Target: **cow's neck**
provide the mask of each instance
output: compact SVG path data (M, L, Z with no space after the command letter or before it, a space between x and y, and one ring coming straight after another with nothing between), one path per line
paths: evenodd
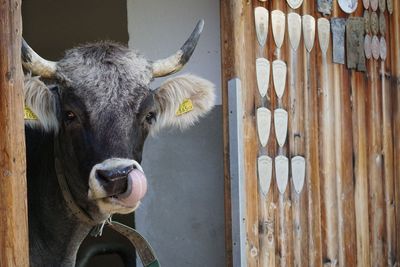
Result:
M30 246L31 262L32 266L38 265L53 266L74 266L77 252L80 245L92 227L83 223L73 216L66 205L57 181L54 165L53 136L30 130L27 131L28 193Z

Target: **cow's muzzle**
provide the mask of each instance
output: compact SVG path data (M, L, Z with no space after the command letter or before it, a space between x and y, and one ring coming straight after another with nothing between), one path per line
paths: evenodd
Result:
M96 178L107 194L109 196L114 196L125 193L128 188L128 174L134 169L134 165L130 165L125 167L123 166L109 170L110 169L97 169L95 175Z
M147 189L147 181L142 168L138 162L128 159L112 158L106 160L101 163L95 165L92 169L89 179L89 198L94 200L111 198L123 205L130 207L136 206L144 195Z

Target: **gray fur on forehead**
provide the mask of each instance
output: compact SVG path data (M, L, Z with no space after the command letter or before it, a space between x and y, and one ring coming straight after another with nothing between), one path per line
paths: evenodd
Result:
M117 103L129 103L136 110L143 99L149 92L148 88L149 84L152 79L152 73L151 64L142 56L135 51L116 43L110 42L100 42L80 46L67 51L64 58L58 62L57 69L57 76L77 95L82 96L86 103L95 108L100 108L104 105L113 105Z

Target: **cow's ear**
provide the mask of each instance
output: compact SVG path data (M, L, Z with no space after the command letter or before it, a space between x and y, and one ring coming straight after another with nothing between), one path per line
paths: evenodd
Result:
M59 125L57 117L57 93L51 90L37 77L30 77L30 75L26 75L24 81L24 90L25 104L33 113L30 118L24 120L26 124L33 128L40 128L47 132L57 132Z
M214 105L215 99L215 86L207 80L193 75L187 74L170 79L164 82L155 92L155 98L157 103L158 111L157 120L155 124L155 130L166 127L176 127L182 129L184 129L192 125L200 118L209 112Z

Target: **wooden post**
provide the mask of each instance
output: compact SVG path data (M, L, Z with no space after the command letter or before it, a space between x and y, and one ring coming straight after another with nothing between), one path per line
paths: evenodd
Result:
M388 24L388 19L389 17L388 12L385 12L385 19L388 26L384 37L388 46L387 51L387 57L385 61L381 61L381 65L380 74L382 90L382 132L383 138L382 142L384 162L383 166L384 170L383 172L384 178L384 198L386 218L386 246L388 259L387 262L389 266L395 265L397 260L395 255L396 251L396 231L395 216L394 193L395 193L394 180L393 141L393 134L392 117L393 107L391 101L392 98L391 93L391 58L393 51L389 41L391 36L391 28Z
M253 43L255 30L254 23L254 12L251 4L244 0L238 1L233 0L225 1L221 1L221 42L223 47L222 51L222 87L224 123L224 152L225 186L225 195L226 207L230 207L231 203L230 198L229 147L228 129L229 129L228 121L226 120L228 112L227 107L228 100L227 87L227 81L235 77L241 79L242 88L245 93L242 95L243 105L244 150L245 166L245 188L246 192L245 203L246 207L247 261L247 266L258 266L259 258L258 219L258 191L257 168L255 163L257 159L258 142L256 129L254 112L255 106L255 95L258 94L255 72L255 52ZM230 212L226 212L227 229L226 234L227 243L232 239L231 232ZM231 255L229 255L230 245L227 246L228 256L228 265L231 261Z
M317 80L316 69L316 46L312 49L311 53L307 53L306 49L303 45L304 71L304 106L305 136L306 179L305 184L305 189L307 190L308 202L308 256L309 266L321 266L323 260L322 255L321 210L320 185L319 153L318 120ZM314 1L303 1L302 10L303 15L307 14L312 15L314 10Z
M21 34L22 30L21 21L21 0L0 0L0 216L0 266L4 267L21 266L28 266L29 262L28 249L27 204L25 157L24 126L23 115L23 76L20 61L20 56Z
M392 80L392 84L391 88L392 92L392 117L394 149L394 172L395 206L396 226L395 228L397 240L397 249L395 253L397 260L400 255L400 163L400 138L399 140L400 132L400 51L399 53L400 45L400 1L393 1L394 6L393 10L394 10L393 14L389 17L391 35L390 41L386 40L390 45L391 54L389 54L391 58Z

